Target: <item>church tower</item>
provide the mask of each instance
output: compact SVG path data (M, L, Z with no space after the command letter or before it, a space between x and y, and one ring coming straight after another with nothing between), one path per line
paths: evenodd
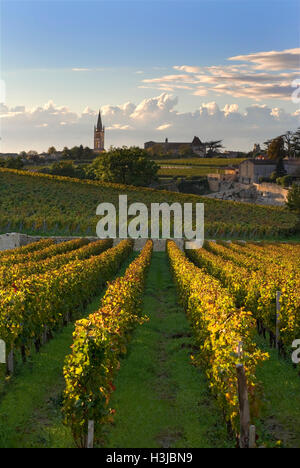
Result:
M104 150L104 142L105 132L105 128L102 124L101 113L99 109L99 111L97 124L98 125L94 127L94 152L103 152Z

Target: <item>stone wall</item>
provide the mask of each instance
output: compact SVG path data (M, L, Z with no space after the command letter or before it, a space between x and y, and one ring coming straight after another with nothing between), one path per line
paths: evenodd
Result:
M27 244L26 239L27 235L26 237L25 235L23 239L23 235L16 233L10 233L6 234L0 235L0 251L2 251L15 248Z
M43 236L30 236L25 234L17 233L8 233L6 234L0 235L0 251L11 249L29 244L40 240L46 238ZM68 237L57 237L51 236L53 237L48 237L55 241L55 243L59 243L78 238L78 236ZM87 237L92 241L98 240L98 237Z
M283 206L287 200L288 190L276 184L267 183L259 184L245 184L233 182L228 182L220 181L218 191L205 196L212 198L224 200L228 200L276 206Z
M212 192L216 192L220 191L222 184L228 184L233 183L237 181L237 174L235 173L219 174L217 173L207 174L207 179L210 191Z
M0 235L0 251L11 249L26 245L47 238L42 236L31 236L23 234L17 233L8 233L6 234ZM165 251L166 245L166 240L162 239L154 239L154 251ZM134 251L141 251L145 244L148 239L136 239L134 245ZM53 237L47 237L53 239L57 243L63 242L78 238L78 236L72 237ZM174 239L179 248L183 250L184 243L184 239ZM113 245L116 245L122 241L122 239L118 238L114 240ZM100 239L97 237L88 237L91 241L95 241Z
M209 177L208 175L208 180L209 188L211 192L218 192L220 189L220 179L213 177Z
M257 191L261 193L259 194L264 197L273 198L278 200L278 201L282 200L284 203L287 199L288 193L288 189L286 189L276 184L268 183L263 183L261 184L253 184L256 188Z

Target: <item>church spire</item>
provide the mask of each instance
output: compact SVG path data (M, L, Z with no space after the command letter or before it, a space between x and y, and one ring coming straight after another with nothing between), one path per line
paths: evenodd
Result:
M102 124L101 113L99 109L99 111L97 125L96 129L99 131L102 131L103 129Z
M97 126L94 127L94 151L96 152L100 152L104 151L104 146L105 130L104 126L102 124L101 111L99 110L98 118L97 122Z

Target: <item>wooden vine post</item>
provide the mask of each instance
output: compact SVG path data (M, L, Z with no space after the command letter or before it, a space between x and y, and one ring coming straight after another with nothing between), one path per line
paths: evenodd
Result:
M7 360L7 374L11 376L14 372L14 351L12 350L8 353Z
M45 325L42 337L42 345L45 345L47 343L48 339L48 327L46 326Z
M245 371L243 364L238 364L236 365L238 384L239 407L240 409L240 437L239 441L240 445L240 448L249 448L249 440L250 418L250 413L248 395L247 382L246 378Z
M278 291L276 293L276 328L275 343L276 349L279 349L280 331L280 307L281 309L280 302L281 293L282 292Z
M247 381L245 371L243 364L240 363L236 365L238 385L239 406L240 412L240 438L239 440L240 448L255 448L256 444L256 429L254 425L250 425L250 408L249 403ZM243 342L239 342L237 350L237 354L240 361L243 353Z

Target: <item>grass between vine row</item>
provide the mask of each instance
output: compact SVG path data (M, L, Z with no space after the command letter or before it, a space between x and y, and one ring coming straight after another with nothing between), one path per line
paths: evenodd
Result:
M272 447L276 446L286 448L300 448L300 375L298 371L293 368L292 363L287 361L281 357L279 359L277 350L269 347L267 342L264 338L257 336L256 341L260 348L265 352L269 353L270 359L264 363L258 370L257 374L258 378L262 385L264 395L263 398L260 416L255 422L261 441L265 442L267 446Z
M203 373L191 365L190 355L193 351L193 341L190 328L182 308L178 306L175 287L170 273L166 254L162 252L154 252L151 266L149 272L144 300L144 314L149 317L149 321L136 329L126 357L121 363L121 368L115 381L116 391L111 401L111 405L116 411L114 424L107 427L103 446L111 448L158 448L229 447L234 445L233 441L228 440L226 429L221 416L209 391L208 384Z

